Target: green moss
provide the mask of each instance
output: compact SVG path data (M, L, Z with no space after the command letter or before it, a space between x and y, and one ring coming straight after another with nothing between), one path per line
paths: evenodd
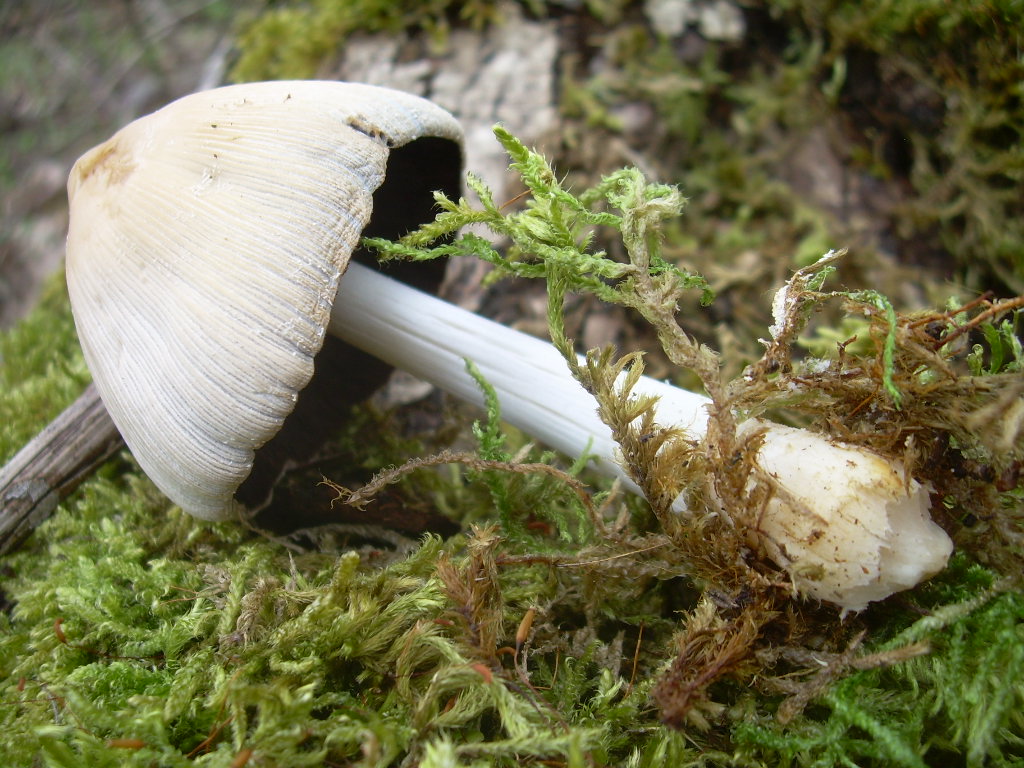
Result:
M623 683L585 655L579 660L550 658L538 678L556 685L560 712L537 700L538 694L506 673L463 616L496 622L494 638L511 638L510 617L477 613L482 599L502 589L534 602L553 585L514 572L466 582L479 558L449 560L466 542L428 539L409 557L383 569L370 566L356 553L293 556L281 546L253 538L234 525L206 526L171 510L147 483L129 475L122 479L90 481L81 499L63 509L39 531L29 548L7 559L7 596L17 603L0 639L2 749L9 766L30 766L42 755L48 765L229 765L248 748L263 763L300 766L362 759L366 765L386 765L406 754L433 755L443 747L463 760L485 759L489 765L515 765L528 758L568 757L570 764L583 765L581 755L602 750L609 733L620 730L606 721L604 703L620 698ZM635 691L628 704L617 703L635 718L644 705L643 691ZM462 602L459 589L482 585L485 593ZM438 563L452 563L439 575ZM560 670L549 677L551 662Z
M876 129L889 134L888 141L902 140L910 144L909 178L917 193L903 211L902 226L907 236L935 228L943 244L974 279L997 276L1019 293L1024 287L1024 231L1020 188L1024 179L1023 102L1020 91L1024 68L1021 44L1024 39L1024 4L1017 0L989 3L938 3L924 0L910 3L777 3L794 11L807 26L808 36L826 40L818 70L840 69L847 74L839 104L859 110L867 105L856 103L857 78L885 78L891 91L885 98L905 99L891 105L897 115L877 117Z
M731 44L710 43L698 61L682 61L673 46L650 32L636 9L622 2L588 2L580 23L608 25L603 45L611 65L583 78L567 66L560 105L567 114L614 132L622 127L616 110L624 104L646 101L658 112L658 126L643 140L659 144L660 171L671 179L685 173L688 189L708 216L708 230L698 234L716 257L739 251L756 231L759 242L795 259L795 267L842 241L844 229L777 179L789 153L812 130L828 124L844 135L842 150L852 165L888 179L905 179L915 192L890 213L901 249L914 261L952 256L962 277L976 286L996 277L1017 293L1024 289L1024 235L1019 190L1024 174L1020 128L1024 115L1019 85L1024 78L1024 61L1020 54L1024 5L1018 0L991 3L916 1L911 3L777 0L746 4L752 21L740 56ZM454 24L478 27L500 20L499 3L411 3L316 1L281 3L248 23L241 36L241 56L233 74L235 80L313 76L340 51L351 33L423 29L438 42ZM526 3L535 14L551 13L557 4Z
M1012 321L976 322L980 335L963 371L951 351L924 346L911 318L879 291L852 307L849 325L808 329L821 356L856 332L864 337L820 372L779 354L757 393L779 407L793 405L789 383L799 384L801 417L827 419L903 455L910 435L931 451L929 436L956 426L949 453L903 457L938 479L962 553L940 578L842 623L829 609L786 603L778 619L755 626L753 660L713 679L694 717L679 731L661 724L651 696L689 636L734 640L749 592L701 591L714 571L685 559L652 510L636 499L599 495L600 515L590 513L572 489L577 466L557 475L524 466L557 457L520 454L523 441L501 430L497 402L474 431L470 457L417 483L437 462L394 434L367 441L383 422L362 412L344 443L359 465L398 481L400 503L433 505L465 524L466 533L444 541L429 536L406 554L360 545L304 552L236 525L204 525L173 510L124 454L86 484L19 551L0 562L9 609L0 619L0 752L11 766L526 765L1012 765L1024 762L1022 623L1019 490L997 494L970 472L1008 469L1019 456L1019 438L997 450L986 444L983 390L1011 392L1021 359ZM746 68L734 66L724 45L685 67L636 25L621 24L621 75L566 85L595 130L618 130L614 106L638 97L652 102L667 128L654 142L692 199L684 220L678 191L612 167L593 193L575 195L523 147L515 159L535 190L528 215L497 209L473 213L520 239L510 262L469 237L452 250L490 258L517 275L552 279L551 320L567 346L558 300L571 288L632 305L670 332L664 312L651 307L652 284L696 307L706 287L683 270L754 250L781 265L759 273L753 292L730 295L729 280L710 278L737 310L727 319L743 350L725 355L721 379L758 360L769 310L765 290L836 240L834 222L775 179L778 154L768 140L781 132L792 140L842 106L864 49L881 58L877 71L930 72L952 122L931 134L913 122L886 136L911 137L913 182L921 192L901 219L909 240L937 230L967 267L976 253L1010 284L1019 279L1017 222L1018 160L1012 139L1020 107L1009 85L1020 62L1006 47L1018 36L1014 4L832 4L826 14L810 3L763 4L791 35L784 50L761 49ZM0 452L8 457L87 381L62 290L56 282L35 314L0 340ZM295 76L314 71L351 31L423 26L440 37L452 19L450 4L419 5L318 3L280 4L248 32L238 77ZM867 140L850 154L880 176L902 172ZM674 356L709 371L715 357L677 337ZM978 67L968 78L939 49L961 44ZM806 290L806 318L836 297L816 282ZM650 257L641 273L608 256L626 250ZM928 314L943 334L972 317ZM885 398L883 373L905 397L900 412ZM614 358L596 356L588 373L599 380ZM606 410L626 421L630 413L605 391ZM477 20L490 19L491 3L466 6ZM531 608L537 612L523 640L516 633ZM715 672L707 657L697 657L696 670ZM717 120L725 103L729 130Z
M951 350L941 340L971 322L987 329L990 386L1006 385L1011 400L1019 383L996 373L1018 360L1009 320L998 329L981 315L935 313L935 322L946 323L933 338L914 333L928 318L899 315L890 301L875 290L826 293L823 288L841 254L830 254L796 273L787 284L787 300L776 308L772 339L762 360L726 387L718 380L717 359L674 326L675 305L682 290L698 288L709 298L706 282L663 263L660 247L661 220L678 214L682 199L662 185L645 185L636 171L612 173L593 188L570 194L544 160L499 128L495 130L529 191L524 211L509 212L498 207L478 179L468 182L480 201L437 199L442 212L435 221L395 243L369 241L387 256L420 259L469 255L493 263L498 274L547 280L550 333L574 374L594 396L655 512L679 559L690 566L711 594L745 594L746 604L728 609L701 602L687 613L679 645L689 666L711 679L743 668L745 652L758 657L755 667L774 666L775 653L789 660L788 673L807 677L805 684L776 678L777 687L792 694L784 703L744 694L732 734L752 762L809 765L855 764L924 766L926 755L963 754L969 765L980 765L986 754L999 765L1016 758L1021 723L1016 716L1024 689L1016 685L1023 659L1018 629L1022 617L1019 591L992 591L993 574L960 557L947 576L919 589L928 617L914 621L914 611L877 609L870 652L861 657L817 650L779 647L747 652L779 629L760 606L754 573L734 571L738 552L750 553L721 529L693 541L663 507L678 494L682 461L658 462L672 449L669 437L646 454L653 432L642 416L647 406L601 384L617 379L623 364L607 351L590 350L585 367L578 363L562 317L565 292L575 290L636 309L654 327L670 361L695 369L716 402L729 391L732 405L790 397L810 383L802 408L830 420L843 417L848 430L897 447L903 461L908 436L928 442L925 425L934 425L933 407L940 407L960 443L997 464L1020 455L1019 429L1004 452L986 449L986 429L973 417L962 402L977 395L973 367L956 378L952 358L933 357L927 348ZM784 349L796 341L821 301L844 298L855 317L869 316L873 343L860 360L847 344L842 365L797 367ZM1017 533L1009 533L1009 552L993 541L975 544L1015 584L1022 572ZM1011 491L985 508L998 529L1019 531L1019 502ZM470 224L484 225L513 243L503 254L472 233L449 242L446 237ZM595 247L601 227L616 229L626 260L617 260ZM667 680L669 689L696 686L684 668L649 691L659 703ZM939 483L950 471L935 460L915 465L920 479ZM714 695L708 692L691 711L694 725L710 728L701 709L715 714ZM840 394L843 384L870 370L871 383ZM700 472L731 472L739 461L700 465ZM940 394L934 383L939 374L961 382ZM720 637L706 656L694 652L707 635ZM805 616L787 631L803 633L818 620ZM703 534L703 522L696 511L687 524ZM887 414L880 418L854 418L860 410ZM995 668L1010 670L1007 682L991 674ZM971 728L959 726L965 716L975 719ZM801 668L800 658L824 665ZM1020 303L1015 299L1001 309L1006 314ZM642 366L634 357L626 357L635 372ZM803 713L807 704L817 698L818 706Z
M120 460L89 482L14 554L4 558L5 595L14 608L0 619L0 749L8 765L99 766L233 765L251 749L254 764L311 765L354 760L382 766L411 753L439 762L443 754L499 766L562 755L577 766L615 729L600 719L601 703L622 686L592 661L580 660L577 674L557 677L559 697L572 704L561 714L551 711L498 654L498 642L511 643L525 606L545 604L574 587L541 566L526 564L497 574L491 552L499 540L427 539L410 555L384 568L373 565L373 550L300 554L233 524L210 525L195 521L171 506L129 461ZM22 430L36 428L57 402L34 414L19 410L19 393L29 386L47 395L72 389L83 375L63 292L56 283L43 304L18 328L2 337L9 414ZM556 513L559 480L502 483L490 486L518 516L540 502L558 519L570 520L573 506ZM572 552L579 543L535 533L517 518L517 552ZM478 433L484 449L494 455L506 442L492 418ZM373 463L392 459L362 434L366 458ZM544 662L558 668L567 656L563 649ZM645 699L638 693L629 708L637 716ZM484 636L467 618L490 627ZM458 472L449 481L456 490L463 484ZM508 604L508 615L486 607ZM573 724L567 731L558 722L563 716ZM458 490L450 498L474 501Z
M1019 592L978 591L960 604L950 604L911 624L879 648L883 650L923 641L930 643L931 653L890 668L859 672L838 683L821 699L821 704L787 730L765 718L754 718L737 726L734 734L743 753L779 766L838 765L842 764L1006 766L1019 765L1024 758L1024 744L1019 737L1020 713L1024 705L1024 640L1020 630L1024 616L1024 598ZM962 592L972 569L974 578L981 575L961 558L944 578L928 587L935 595L951 589Z
M5 461L36 433L41 425L57 414L79 394L90 379L77 342L63 278L61 273L50 280L35 311L12 333L0 334L0 457Z
M396 33L408 29L423 29L439 47L444 44L451 21L455 18L478 27L499 18L498 4L490 0L474 0L470 2L454 2L450 0L432 0L428 2L377 0L316 0L310 3L280 3L248 23L239 35L242 54L232 71L232 79L238 82L271 79L311 78L315 76L325 61L329 61L340 50L348 36L358 32Z

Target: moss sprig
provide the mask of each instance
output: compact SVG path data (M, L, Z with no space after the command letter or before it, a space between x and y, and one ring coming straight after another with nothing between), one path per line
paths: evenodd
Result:
M634 422L654 404L649 399L629 402L629 378L622 384L626 397L614 386L618 375L629 368L630 376L639 376L643 369L642 356L635 354L616 359L595 349L581 362L564 321L564 300L569 291L590 293L607 302L636 310L655 328L669 358L678 365L695 371L713 397L723 395L716 353L692 339L677 323L676 309L682 295L697 289L704 304L714 297L704 279L668 263L660 253L661 223L680 214L686 201L675 187L648 183L637 169L625 169L603 179L598 185L575 195L563 187L545 158L530 150L499 125L494 132L528 190L525 210L505 211L482 182L470 175L467 182L480 201L477 207L464 198L454 202L441 194L436 197L440 212L435 221L393 243L369 238L365 244L378 250L380 257L419 260L469 255L486 261L496 267L496 275L546 279L548 290L548 320L551 339L580 383L596 397L603 418L617 434L631 464L649 471L649 464L629 457L631 449L652 457L658 452L644 449L649 438ZM593 247L595 229L604 226L620 232L628 257L624 263ZM467 233L451 243L434 245L468 225L482 225L511 241L512 247L502 254L482 237ZM655 489L652 485L649 499L675 498L680 488ZM666 475L644 471L638 482L661 480ZM720 414L725 435L732 430L727 409ZM672 432L664 432L657 442L659 449L672 439Z

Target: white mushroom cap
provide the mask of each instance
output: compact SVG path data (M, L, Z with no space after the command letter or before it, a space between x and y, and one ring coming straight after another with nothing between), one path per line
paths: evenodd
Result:
M428 136L461 143L461 128L447 112L418 97L388 89L339 82L283 81L230 86L187 96L131 124L78 159L68 182L71 218L67 246L67 280L76 322L86 360L108 411L142 468L164 493L193 516L222 520L237 511L232 495L251 470L255 450L276 435L313 372L313 359L322 344L339 280L371 214L373 193L382 183L390 150Z

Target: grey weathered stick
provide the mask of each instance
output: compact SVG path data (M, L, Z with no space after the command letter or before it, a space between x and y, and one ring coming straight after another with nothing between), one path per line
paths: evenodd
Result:
M81 396L34 438L0 470L0 555L13 550L42 522L53 512L57 505L100 465L124 444L121 437L109 416L94 386L90 384Z

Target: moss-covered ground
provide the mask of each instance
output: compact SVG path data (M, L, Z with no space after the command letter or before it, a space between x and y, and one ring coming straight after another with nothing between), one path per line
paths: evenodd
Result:
M516 247L501 253L470 237L444 253L489 259L512 287L532 277L545 280L555 340L571 337L579 295L637 309L624 340L647 352L649 370L706 388L717 400L835 434L901 459L935 488L933 514L958 544L949 568L926 584L841 620L837 609L790 598L783 573L758 557L736 558L738 542L698 517L712 537L672 527L663 509L626 496L500 426L500 402L458 423L446 414L433 434L408 433L409 415L358 407L335 448L369 476L383 471L391 506L441 511L461 528L457 535L402 537L360 527L282 539L239 523L209 524L187 518L160 495L124 452L84 485L16 552L0 560L5 611L0 619L0 756L10 766L277 766L400 765L1011 766L1024 764L1024 597L1021 587L1023 393L1017 295L1024 289L1021 2L744 3L749 30L742 44L707 44L695 58L649 31L638 3L589 3L576 20L588 33L582 53L605 66L565 67L566 131L552 165L500 133L527 191L519 207L452 201L441 225L389 251L406 256L429 256L431 236L473 217L506 234ZM424 27L442 46L447 25L501 23L494 5L321 2L277 4L244 32L236 77L309 76L351 31ZM62 287L55 281L34 313L0 340L0 456L8 457L88 381ZM786 169L821 133L855 193L838 209L816 200ZM685 194L605 164L601 150L614 136L646 147L657 180L679 185ZM800 308L766 347L772 291L790 279ZM626 404L599 384L615 357L597 355L588 376L610 420L629 421ZM624 134L622 105L645 104L657 118L641 139ZM647 439L624 428L624 450L657 476ZM680 297L685 334L654 304L655 288ZM850 248L835 264L814 264L830 247ZM532 5L533 13L569 15L563 4ZM718 297L701 309L700 273Z

